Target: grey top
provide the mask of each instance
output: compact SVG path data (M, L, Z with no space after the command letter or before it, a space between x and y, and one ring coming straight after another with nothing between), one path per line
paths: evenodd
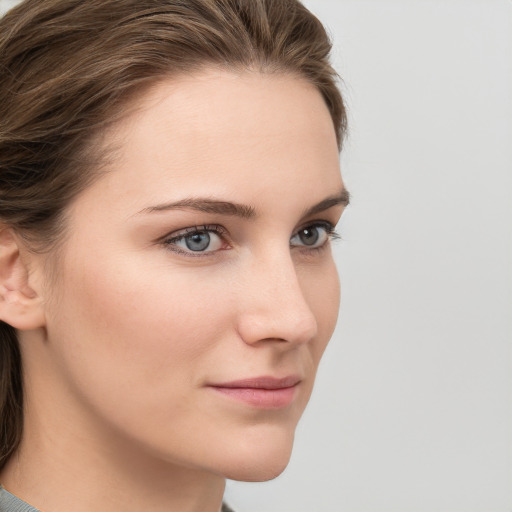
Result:
M0 485L0 512L40 512L39 510L33 507L7 491L2 487ZM221 512L233 512L227 505L223 503Z
M39 512L38 510L23 501L10 493L1 487L0 488L0 512Z

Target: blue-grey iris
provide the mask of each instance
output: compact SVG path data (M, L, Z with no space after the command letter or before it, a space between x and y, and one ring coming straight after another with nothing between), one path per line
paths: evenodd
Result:
M185 243L188 249L192 251L203 251L209 247L210 241L210 235L206 232L198 232L185 237Z
M311 227L300 230L298 234L301 241L305 246L310 246L314 245L318 242L319 238L319 230L315 227Z

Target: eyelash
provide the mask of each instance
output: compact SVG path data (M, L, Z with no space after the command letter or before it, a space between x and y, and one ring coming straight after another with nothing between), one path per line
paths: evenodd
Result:
M162 243L170 251L190 257L206 257L214 255L221 249L212 251L189 251L183 250L176 245L176 243L194 234L213 233L218 236L225 242L227 237L227 231L223 226L217 225L197 225L183 230L176 235L172 235L164 239ZM321 228L325 230L327 240L321 245L317 247L299 246L289 246L300 248L298 249L310 253L314 251L318 252L324 250L330 241L341 239L341 236L337 233L333 224L327 221L318 221L306 225L300 228L293 234L291 238L295 237L302 231L308 229Z
M318 247L298 246L297 247L300 251L306 252L310 254L313 252L320 252L326 249L330 242L337 240L341 240L340 234L336 231L335 226L331 223L327 221L318 221L306 225L300 228L294 233L292 237L296 236L299 233L307 229L318 228L323 228L325 231L327 237L324 243Z
M219 225L202 225L187 228L183 230L176 235L170 237L166 237L163 241L163 244L170 250L179 254L182 254L188 257L203 257L211 255L218 251L197 252L181 250L176 244L176 243L194 234L209 233L213 233L225 240L227 236L227 230Z

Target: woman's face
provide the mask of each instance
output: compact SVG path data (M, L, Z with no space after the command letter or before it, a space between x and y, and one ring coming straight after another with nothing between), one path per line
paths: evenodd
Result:
M318 363L335 326L340 289L329 243L329 232L339 219L346 199L339 170L337 146L331 118L321 96L313 86L295 76L208 70L194 76L161 82L136 102L137 109L106 135L105 143L117 148L105 174L76 199L68 211L69 231L59 260L58 275L45 306L47 341L34 358L27 354L27 374L40 408L60 409L60 417L80 419L73 425L88 450L107 439L114 446L132 447L161 461L214 472L236 479L259 480L275 477L288 462L296 424L310 396Z

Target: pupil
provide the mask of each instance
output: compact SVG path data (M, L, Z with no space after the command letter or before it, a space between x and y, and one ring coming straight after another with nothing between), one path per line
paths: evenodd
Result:
M317 229L315 228L306 228L301 231L299 235L300 238L302 243L309 246L313 245L317 242L319 238L319 234Z
M194 251L203 251L209 246L210 242L210 237L208 233L205 232L201 233L197 233L190 235L185 238L185 242L188 249Z

